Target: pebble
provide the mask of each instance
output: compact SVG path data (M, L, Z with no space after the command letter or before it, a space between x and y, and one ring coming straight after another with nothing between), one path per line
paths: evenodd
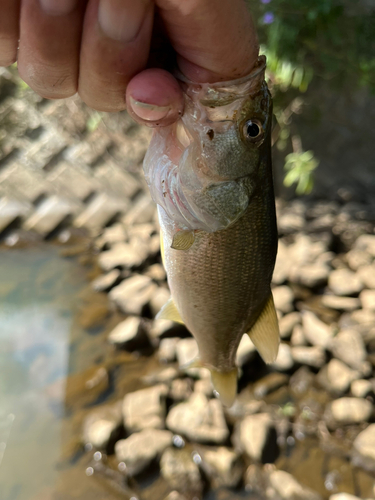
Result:
M213 395L213 389L212 384L210 378L206 378L206 379L199 380L195 382L194 387L194 392L198 392L202 393L208 398L212 397Z
M318 375L318 380L321 385L331 392L335 394L343 394L348 390L350 385L353 381L359 377L359 373L357 371L353 370L341 361L337 359L333 358L327 365L322 368Z
M302 325L297 324L294 328L291 337L291 345L294 346L305 346L307 345L307 341L305 337Z
M153 385L161 383L170 383L179 376L179 372L177 368L171 366L164 368L155 371L155 372L147 374L141 378L142 382L148 385Z
M158 287L149 277L137 274L125 280L109 292L109 296L125 314L132 315L141 315L143 308L149 302Z
M360 294L359 298L362 304L362 308L365 309L375 310L375 290L363 290Z
M106 245L110 245L115 243L124 242L127 236L126 231L124 227L121 223L116 223L109 227L105 228L103 232L96 240L96 244L97 248L102 248Z
M109 333L108 337L108 341L112 344L119 346L128 347L132 349L136 347L137 345L141 345L147 340L147 336L141 318L134 316L129 316L128 318L121 322Z
M154 339L171 336L172 334L176 335L182 326L172 321L164 319L158 319L153 322L149 332L150 336Z
M322 305L329 308L342 311L351 311L355 310L359 308L361 304L358 298L340 296L330 295L322 295Z
M226 424L222 406L219 400L214 399L208 400L203 393L193 393L187 402L178 404L169 411L166 422L167 427L174 432L182 435L193 441L201 443L210 443L221 444L225 442L229 435L229 431Z
M292 263L289 257L289 252L288 247L284 244L282 240L279 240L278 251L274 271L273 273L272 282L277 285L281 285L283 283L288 279L289 275L289 271Z
M294 361L300 364L304 364L308 366L316 368L320 368L324 365L326 358L325 353L322 347L318 346L309 347L301 346L292 347L292 354Z
M348 269L343 268L334 270L330 273L328 281L328 285L334 294L341 296L348 296L357 294L363 289L363 285L362 281L358 275Z
M98 261L101 268L105 271L109 271L120 266L129 269L140 266L145 261L148 256L148 249L147 245L138 243L137 245L122 242L114 244L112 248L99 254Z
M166 278L166 274L165 270L161 264L153 264L145 270L144 275L145 275L156 281L160 281L161 282L165 280Z
M94 448L105 449L109 442L122 424L122 418L121 405L115 404L116 405L99 407L87 416L83 424L83 443L90 443Z
M372 381L363 379L358 379L360 380L354 380L351 384L351 392L354 397L363 398L364 398L369 394L374 391L374 387Z
M122 409L123 413L125 427L129 432L133 432L148 428L163 428L166 411L165 399L169 391L168 386L164 384L160 384L156 386L129 393L124 397Z
M204 485L201 476L198 464L199 464L199 460L194 460L195 455L190 452L186 449L167 448L164 452L161 458L160 463L161 474L168 483L170 487L182 493L187 493L190 498L197 497L201 497Z
M150 301L150 307L153 317L155 317L161 309L166 303L170 298L170 293L168 289L166 288L159 287L154 293Z
M191 395L193 391L193 383L192 379L188 378L184 378L180 379L178 378L172 382L169 394L169 397L175 401L186 401Z
M236 364L240 367L253 360L257 352L255 347L249 336L246 334L244 334L241 339L236 355Z
M361 498L351 494L343 492L339 493L337 493L329 497L329 500L361 500Z
M314 288L323 286L327 283L331 269L327 265L320 263L316 263L312 264L307 264L299 267L295 267L291 270L290 274L290 278L291 282L305 286L309 288Z
M278 389L282 386L288 383L289 379L287 375L276 372L272 372L263 377L254 384L253 389L254 396L257 398L262 398L268 394Z
M292 356L291 349L289 345L285 343L281 343L280 342L278 355L276 360L272 365L273 368L280 371L287 371L291 369L294 365L294 361Z
M311 345L319 346L325 349L329 346L334 333L332 329L326 324L319 319L316 315L309 311L304 311L302 315L302 324L305 337Z
M203 461L202 464L206 473L211 479L213 488L217 488L224 487L235 488L241 480L244 469L244 465L242 460L238 453L235 451L226 447L218 447L217 449L205 450L202 454Z
M347 253L345 257L347 262L349 266L352 270L356 271L362 266L369 265L372 261L372 257L366 252L361 250L353 249Z
M368 421L372 413L372 403L365 399L357 398L345 397L338 399L334 400L330 405L330 410L334 419L337 423L344 424L349 424L360 423L364 421Z
M186 496L185 496L181 494L177 491L173 490L175 491L173 491L167 495L164 500L187 500Z
M322 500L322 497L316 492L298 482L290 473L279 470L274 470L269 473L268 478L269 488L267 488L267 498L274 500Z
M113 270L106 274L100 276L94 280L91 284L92 288L96 291L98 292L105 291L109 290L116 282L120 277L121 273L119 269L113 269Z
M144 470L168 447L172 445L173 435L170 431L155 429L144 429L143 431L135 433L125 439L118 441L115 445L115 452L117 460L126 464L126 473L130 476L136 475Z
M359 236L356 241L354 245L354 248L365 252L372 256L374 259L375 257L375 235L366 234L362 234L364 235Z
M291 335L295 326L300 324L301 322L301 314L298 312L292 312L288 314L287 314L280 319L279 322L279 327L280 335L282 339L288 339Z
M272 291L274 302L276 309L280 311L285 314L293 311L293 304L294 296L293 292L290 287L286 286L277 286Z
M271 448L273 452L277 449L275 428L272 420L269 414L265 413L246 416L240 423L234 439L239 448L243 450L251 459L258 462L262 462L264 459L268 448Z
M181 340L177 337L173 337L171 338L165 338L160 341L158 352L158 357L161 362L167 363L172 362L176 360L176 351L177 343Z
M366 287L371 289L375 289L375 264L371 264L373 265L368 265L362 266L358 269L357 273L359 277Z
M375 461L375 424L370 424L367 428L358 434L353 443L354 448L359 454L365 458L368 458Z
M364 342L360 334L355 330L341 330L332 340L331 345L331 349L334 356L342 361L352 368L356 369L360 369L367 355Z
M199 352L197 343L194 338L186 338L179 341L176 346L176 354L180 369L184 369L188 375L194 378L199 378L202 376L202 372L207 370L203 368L185 368L193 361L198 358Z

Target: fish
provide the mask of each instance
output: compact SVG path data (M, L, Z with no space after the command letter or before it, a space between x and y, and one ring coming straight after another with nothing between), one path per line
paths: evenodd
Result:
M214 83L194 83L179 73L178 77L184 96L184 113L175 124L155 129L144 162L144 174L153 199L157 203L161 234L162 261L166 270L171 297L156 317L184 323L198 343L199 356L193 365L210 369L213 388L225 406L231 406L236 399L238 370L236 363L236 353L242 336L247 333L265 362L272 363L277 357L279 342L278 321L271 290L271 283L278 243L271 158L272 99L265 80L266 57L260 55L253 69L246 77L231 81Z

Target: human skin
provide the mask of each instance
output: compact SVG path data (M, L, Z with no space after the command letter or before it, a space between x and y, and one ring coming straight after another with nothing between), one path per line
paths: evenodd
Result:
M78 92L84 102L98 111L115 112L126 108L138 122L151 126L162 126L174 122L183 111L183 98L177 81L169 70L175 66L189 79L198 82L212 82L229 80L248 75L258 57L258 43L251 17L243 0L0 0L0 66L7 66L17 61L20 76L36 92L45 98L58 99L71 96Z

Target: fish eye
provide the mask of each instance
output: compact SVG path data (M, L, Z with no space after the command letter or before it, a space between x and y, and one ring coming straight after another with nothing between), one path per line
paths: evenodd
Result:
M257 142L263 137L264 133L264 131L262 125L258 120L254 119L251 119L246 121L243 127L243 134L246 139L252 142Z

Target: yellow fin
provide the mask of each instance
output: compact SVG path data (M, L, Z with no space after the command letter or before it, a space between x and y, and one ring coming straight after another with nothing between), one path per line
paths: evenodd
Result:
M211 377L212 383L215 390L216 390L223 405L227 407L231 407L235 400L237 393L237 383L238 369L236 368L228 372L221 372L214 369L210 367Z
M172 249L181 250L187 250L193 245L195 237L194 235L194 231L186 230L182 230L180 231L179 231L174 234L171 246Z
M278 352L280 339L279 336L279 328L278 321L273 299L272 292L256 323L249 332L247 332L262 358L268 364L273 362L276 360Z
M175 304L172 299L173 298L170 298L157 314L155 319L165 319L184 324L184 323L179 313Z

